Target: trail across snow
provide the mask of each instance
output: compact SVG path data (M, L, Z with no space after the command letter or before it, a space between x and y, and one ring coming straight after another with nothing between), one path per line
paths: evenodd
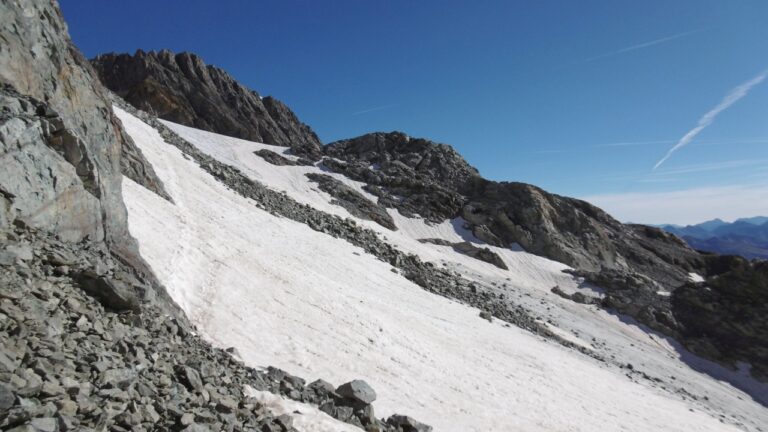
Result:
M236 346L246 363L255 366L273 365L308 379L323 378L338 385L351 379L364 378L377 392L376 415L407 414L435 427L435 431L725 431L742 429L724 423L695 404L657 388L628 380L623 371L519 329L480 319L476 309L428 293L396 273L389 266L342 240L324 235L294 221L273 216L221 184L140 120L115 108L126 129L152 165L176 204L169 203L128 179L122 183L131 233L138 239L141 252L170 293L207 338L220 347ZM686 367L641 331L602 312L563 301L548 292L557 283L576 290L579 283L560 271L566 266L519 251L497 249L511 268L508 272L453 252L450 248L418 243L417 238L443 236L455 240L467 235L449 222L434 227L393 214L400 229L396 233L360 220L400 248L473 278L493 283L508 294L532 305L552 301L551 317L558 326L564 317L582 319L582 327L558 329L581 343L591 345L593 334L608 341L637 342L637 353L689 380L706 376L682 369ZM186 139L216 158L241 168L247 175L323 211L350 216L304 178L303 174L318 167L273 167L251 152L261 147L282 153L282 148L243 141L169 124ZM744 395L729 386L710 380L706 390L728 402ZM766 417L758 405L745 400L736 410L740 418L756 412L755 423ZM359 189L360 183L342 179ZM331 426L314 430L342 430Z

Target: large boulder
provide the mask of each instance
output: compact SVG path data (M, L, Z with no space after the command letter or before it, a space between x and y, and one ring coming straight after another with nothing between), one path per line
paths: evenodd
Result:
M364 405L368 405L375 401L377 396L374 390L363 380L353 380L340 386L336 389L336 393L341 397Z

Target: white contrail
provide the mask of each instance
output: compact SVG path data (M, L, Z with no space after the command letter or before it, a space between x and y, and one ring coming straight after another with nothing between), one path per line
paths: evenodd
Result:
M387 109L398 105L396 104L388 104L386 105L378 106L351 113L353 116L372 112Z
M618 50L588 58L583 61L585 63L604 58L653 46L694 34L709 30L709 28L704 28L676 34L650 41L622 48Z
M659 160L653 168L654 171L667 160L669 159L674 152L688 144L700 133L707 127L712 124L716 117L723 111L748 94L751 89L763 81L768 75L768 70L765 70L757 76L735 88L725 96L721 102L699 119L697 126L692 129L687 133L668 151L664 157Z

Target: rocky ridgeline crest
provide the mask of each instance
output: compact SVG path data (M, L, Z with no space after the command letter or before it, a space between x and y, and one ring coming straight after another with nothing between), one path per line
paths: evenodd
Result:
M174 54L167 50L146 52L139 50L133 55L125 54L103 54L90 61L105 86L139 109L154 113L160 118L193 127L239 138L276 145L290 147L295 153L315 158L320 154L320 141L308 126L300 122L293 112L283 103L271 97L264 97L240 84L223 70L211 65L206 65L200 57L187 52Z

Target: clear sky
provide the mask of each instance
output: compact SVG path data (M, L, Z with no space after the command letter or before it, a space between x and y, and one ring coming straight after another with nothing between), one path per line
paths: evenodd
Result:
M168 49L194 52L260 93L284 100L326 143L374 131L401 130L411 135L451 144L488 179L530 182L558 194L585 198L625 221L652 223L692 223L715 217L730 219L768 213L768 79L762 80L768 67L768 2L761 0L631 0L365 1L353 0L215 1L145 1L61 0L74 42L89 58L103 52Z

